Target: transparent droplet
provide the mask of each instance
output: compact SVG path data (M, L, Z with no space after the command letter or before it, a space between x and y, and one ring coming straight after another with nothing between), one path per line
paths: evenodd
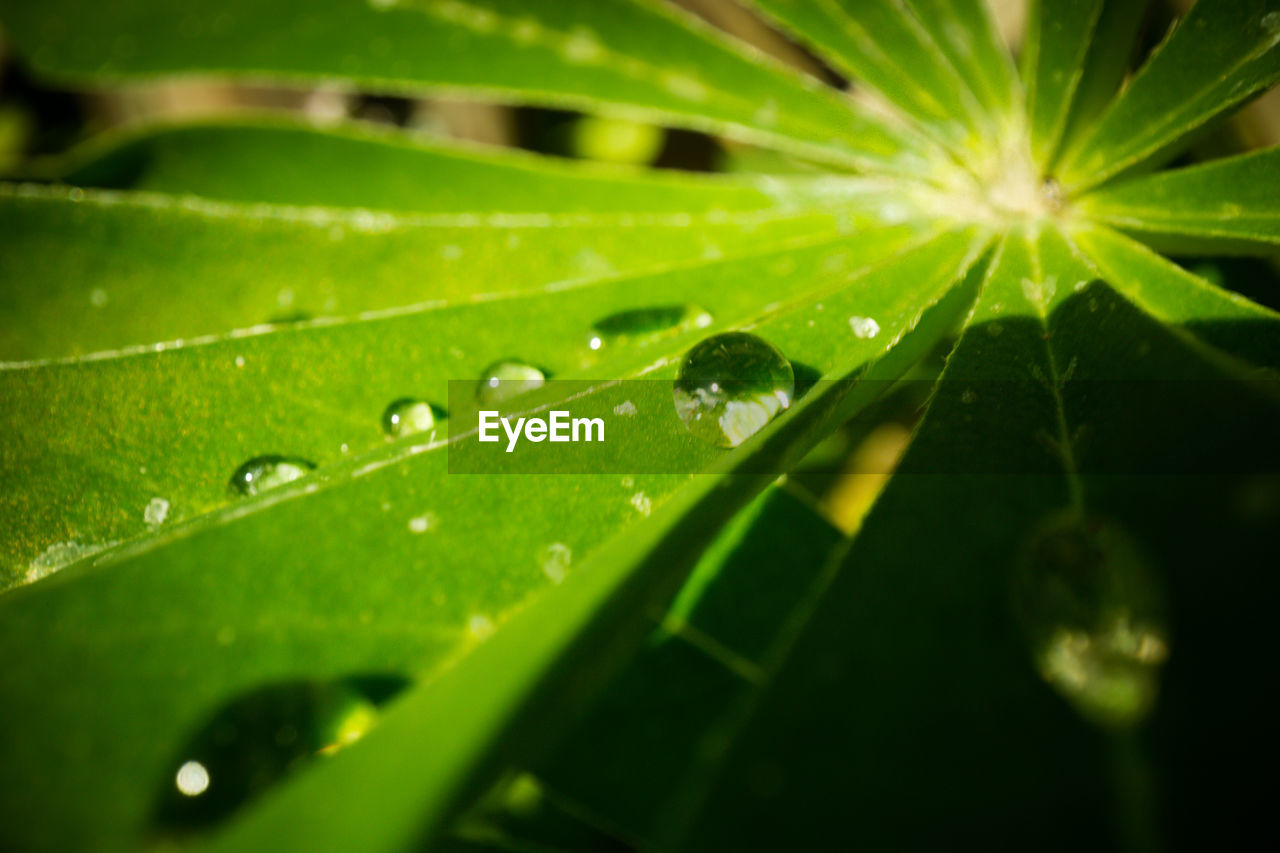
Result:
M119 542L113 541L95 544L84 544L74 540L51 545L31 562L25 576L26 582L34 582L57 572L74 563L92 556L108 548L115 546Z
M319 756L330 754L357 740L377 723L380 705L400 691L407 684L402 678L352 678L336 682L285 682L256 689L224 705L202 724L175 754L163 781L155 817L162 830L176 834L203 829L222 820L275 785L288 774Z
M527 364L513 361L502 361L493 364L483 372L482 377L477 387L476 397L479 402L486 405L500 403L542 386L546 376L537 368Z
M435 414L430 404L424 401L410 398L403 398L393 401L385 410L382 417L383 430L390 438L429 432L435 427Z
M699 343L686 355L674 387L674 401L677 414L691 433L717 446L735 447L755 434L790 405L794 391L794 373L791 364L777 349L759 337L744 332L731 332L711 337Z
M563 543L557 542L547 545L538 552L538 559L544 573L553 583L559 584L566 578L572 562L572 552L569 546Z
M1014 603L1040 674L1087 718L1104 726L1125 727L1138 723L1149 713L1156 700L1160 669L1169 654L1165 599L1160 583L1134 540L1114 523L1068 511L1053 514L1034 533L1023 551L1015 577Z
M305 476L315 469L315 464L303 459L272 455L253 458L241 465L233 474L230 483L230 488L234 493L245 496L252 496L299 479Z
M880 326L872 317L850 316L849 323L851 328L856 337L860 339L870 339L876 337L880 331Z
M712 315L699 307L690 305L669 305L624 311L610 315L595 323L588 335L588 347L593 350L619 345L634 339L647 339L709 326L713 321Z
M170 508L170 503L162 497L154 497L149 502L144 511L144 521L150 527L157 527L165 522L168 516Z

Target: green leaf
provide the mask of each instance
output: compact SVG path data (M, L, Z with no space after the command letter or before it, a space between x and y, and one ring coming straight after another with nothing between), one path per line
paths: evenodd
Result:
M230 120L142 128L90 142L45 170L62 182L81 187L140 190L229 201L419 213L635 213L698 213L747 210L799 204L819 193L812 180L767 181L633 170L562 161L516 151L405 135L355 125L321 130L283 117Z
M593 322L621 311L661 305L688 305L709 313L709 329L730 328L758 315L760 305L818 298L831 289L830 276L847 277L922 237L919 228L871 229L847 238L829 217L817 217L793 239L793 222L743 235L732 256L685 261L651 274L586 279L570 287L547 286L499 298L469 298L374 318L337 323L289 325L176 346L145 347L125 356L43 363L0 370L0 387L11 404L0 417L11 438L0 453L6 470L24 472L0 501L0 545L10 582L19 579L42 553L71 541L83 545L116 542L148 534L145 509L155 497L168 502L170 522L193 517L226 504L230 474L245 460L270 453L327 464L383 446L382 411L396 398L419 397L442 409L449 405L448 380L475 376L500 359L518 358L552 376L627 376L662 354L642 347L596 353L587 346ZM707 332L688 326L660 339L664 354ZM224 232L218 250L225 253L235 235ZM748 241L777 248L748 251Z
M358 317L368 313L546 289L642 269L707 259L744 247L823 231L844 206L834 196L828 213L768 208L731 213L488 213L402 214L373 210L238 204L146 193L93 192L0 184L0 281L0 316L13 319L0 329L0 358L12 360L80 355L136 345L197 339L279 321ZM863 191L846 184L856 198Z
M1271 469L1277 454L1267 436L1276 406L1252 395L1101 283L1076 291L1061 284L1087 271L1058 236L1048 231L1033 249L1011 239L948 365L907 456L853 543L852 549L731 754L718 788L686 846L821 847L837 820L843 843L871 848L949 846L959 837L1004 850L1160 843L1161 824L1181 839L1207 843L1217 830L1182 812L1204 797L1255 828L1247 785L1234 774L1248 772L1250 734L1225 734L1219 723L1263 705L1263 685L1250 683L1228 709L1208 684L1227 684L1250 667L1229 651L1271 642L1255 624L1274 591L1275 538L1221 499L1250 481L1241 473ZM1149 728L1113 731L1087 723L1063 694L1039 677L1025 620L1012 603L1019 561L1045 524L1064 511L1105 519L1134 538L1173 602L1213 598L1210 608L1248 596L1227 626L1200 607L1179 607L1172 620L1172 650ZM1164 398L1165 406L1149 409L1116 402L1139 382L1202 379L1215 389L1211 400ZM1198 460L1190 489L1169 488L1169 477L1125 474L1187 455ZM1100 689L1086 668L1082 690ZM1229 659L1233 675L1212 674ZM1205 583L1210 565L1219 579Z
M1031 4L1027 40L1022 57L1027 90L1027 108L1031 123L1031 152L1037 163L1044 165L1051 161L1062 138L1104 6L1104 0L1036 0Z
M984 0L906 0L922 26L929 30L937 47L945 54L948 62L961 74L969 88L992 117L1010 121L1020 90L1013 64Z
M365 850L395 850L415 837L427 844L447 830L454 816L506 765L525 763L599 683L618 667L651 626L648 608L666 604L717 527L769 481L770 475L745 474L728 481L721 476L697 477L647 523L608 544L581 573L520 613L488 643L410 696L357 748L278 792L217 838L215 850L269 845L287 837L300 844L358 845ZM826 429L873 399L885 383L870 380L899 375L939 338L968 304L967 288L952 285L986 241L957 235L905 260L892 271L926 283L931 296L909 301L885 294L888 270L869 275L847 305L860 303L876 294L901 307L893 311L891 343L870 347L883 356L843 355L826 372L833 381L816 386L785 414L714 469L720 476L745 469L778 471L795 462ZM379 791L358 782L374 770L393 773L399 782L394 791ZM796 317L760 326L760 333L773 341ZM321 818L298 822L299 814L317 815L316 802L328 803Z
M19 793L3 800L1 817L26 839L54 836L65 849L102 837L123 845L141 830L182 736L220 703L254 685L296 677L323 678L370 671L426 675L475 646L475 626L501 625L534 594L550 585L537 556L551 542L563 543L584 565L606 541L693 487L711 489L715 478L638 474L630 486L599 476L520 477L448 476L443 443L416 445L403 441L323 468L308 478L157 532L0 598L0 653L11 662L0 675L0 729L25 732L20 742L3 741L0 786ZM798 362L822 369L845 358L858 365L890 349L975 252L973 235L955 234L931 242L870 274L824 287L758 318L757 331ZM490 691L522 691L535 671L516 666L502 685L486 674L473 681L456 662L458 699L505 720L515 706L489 701ZM691 344L686 334L622 357L606 370L612 377L633 376L647 364L667 365L644 375L670 381L677 355ZM652 440L644 451L657 458L692 453L713 462L721 453L687 435L672 417L669 440ZM573 625L568 612L552 604L556 630L517 642L522 667L551 664L537 653ZM543 346L563 348L564 330L579 327L567 296L545 314L557 322ZM670 385L648 381L634 402L641 411L670 412ZM849 339L847 317L872 310L884 329L876 339ZM460 783L456 774L428 761L413 776L443 792ZM620 299L654 298L663 276L633 288L607 289ZM609 382L592 388L612 405L639 390ZM85 458L115 475L132 467L135 459ZM472 760L484 754L484 742L459 735L454 744ZM417 799L385 832L401 832L423 801ZM36 691L53 670L84 674ZM743 277L729 270L720 285L731 299ZM918 282L918 291L888 288L899 274ZM527 328L527 313L513 311L502 340L510 340L512 322ZM230 473L210 466L198 474L214 484ZM814 336L809 320L845 333ZM576 577L609 576L584 570L556 589L577 588ZM433 519L419 535L411 523L414 518ZM90 700L97 711L90 722L80 718ZM394 752L405 753L411 741L392 740ZM138 648L147 648L147 667L137 667ZM73 795L92 783L94 798ZM814 314L813 298L822 299L826 311ZM489 725L481 716L456 725ZM381 399L365 421L377 423ZM375 567L364 562L371 552L381 555ZM428 701L432 715L449 708ZM74 750L63 736L77 730ZM357 819L341 808L334 819ZM447 811L450 798L431 800ZM300 330L288 351L306 339ZM587 307L580 319L600 316Z
M1269 88L1280 76L1280 4L1275 0L1203 0L1195 5L1076 148L1065 156L1058 173L1065 186L1078 192L1150 162L1166 161L1188 143L1192 132Z
M973 93L911 9L895 0L752 0L758 8L804 38L841 71L869 84L893 103L930 128L940 138L954 144L967 144L989 123Z
M1276 209L1274 188L1280 184L1280 147L1166 172L1109 186L1082 199L1079 209L1091 219L1115 226L1161 249L1178 254L1258 254L1280 243L1280 210Z
M1129 72L1140 29L1149 4L1148 0L1103 0L1102 8L1092 35L1084 68L1076 85L1071 109L1057 153L1073 149L1115 97ZM1056 156L1046 164L1051 172L1056 165Z
M1248 365L1280 368L1280 315L1236 293L1222 289L1162 258L1143 246L1105 227L1080 226L1070 230L1071 238L1086 252L1090 263L1128 299L1158 320L1169 325L1174 334L1183 334L1207 356L1214 357L1216 352L1244 362L1236 372L1248 372Z
M116 81L179 73L209 72L301 82L340 78L374 91L406 93L443 88L494 98L609 112L637 120L685 126L779 146L825 160L856 166L897 162L910 169L913 144L857 112L851 104L799 74L742 49L666 3L631 0L586 4L543 3L530 0L334 0L319 8L310 0L225 0L177 5L159 0L137 0L87 5L79 0L59 0L35 6L22 0L3 0L0 16L14 45L40 72L73 81ZM771 101L787 109L760 109Z
M822 587L832 557L845 548L846 538L802 499L782 488L767 491L728 525L705 554L671 608L639 654L614 681L549 758L532 768L540 781L561 802L644 847L663 849L663 836L686 824L702 790L716 774L718 759L746 717L752 701L767 681L769 669L784 657L794 626Z

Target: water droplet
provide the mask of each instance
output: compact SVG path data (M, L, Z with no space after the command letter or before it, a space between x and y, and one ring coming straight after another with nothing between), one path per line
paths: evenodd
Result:
M261 687L230 702L215 713L183 744L165 776L155 818L163 829L174 834L203 829L223 819L270 788L294 770L321 755L332 753L362 736L377 722L380 705L404 688L406 681L396 678L361 678L332 682L288 682Z
M639 491L631 496L630 503L634 509L643 516L647 517L651 514L652 506L651 500L643 491Z
M1023 552L1015 578L1014 603L1040 674L1089 720L1106 726L1125 727L1141 721L1155 704L1160 666L1167 659L1169 646L1165 623L1165 599L1157 579L1133 539L1115 524L1068 511L1053 514L1034 534Z
M849 323L851 328L856 337L860 339L871 339L877 336L880 331L880 325L873 319L868 317L850 316Z
M234 493L245 496L253 496L265 491L297 480L305 476L315 469L315 465L307 460L274 455L266 455L251 459L236 469L230 481L230 488Z
M639 412L636 406L632 401L628 400L612 408L615 415L625 417L630 417L634 416Z
M419 534L427 532L435 528L439 522L438 516L431 512L427 512L422 515L410 519L408 523L408 529L415 534Z
M151 527L157 527L165 522L170 509L170 503L163 498L155 497L149 501L144 511L144 519L146 524Z
M652 338L709 326L713 321L711 314L696 306L688 305L671 305L624 311L606 317L595 323L588 337L588 347L593 350L598 350L606 346L616 346L638 338Z
M545 380L545 375L535 367L515 361L502 361L493 364L483 372L483 377L478 384L476 395L478 402L486 405L500 403L542 386Z
M198 796L204 793L209 785L210 778L207 768L198 761L188 761L179 768L175 778L176 787L181 794L187 796Z
M962 392L961 399L964 404L971 404L977 401L978 397L976 393L971 389L967 389Z
M791 365L777 349L759 337L744 332L731 332L711 337L699 343L685 357L673 390L676 412L690 432L702 439L721 447L735 447L749 438L790 405L794 391L794 373Z
M244 356L237 355L234 360L235 366L238 368L243 368L246 363Z
M110 299L106 290L99 288L93 290L90 295L91 304L95 307L100 308L105 306Z
M467 625L467 633L473 640L480 641L486 640L494 633L495 627L491 619L484 615L480 614L475 614L469 617Z
M563 543L556 542L546 546L539 551L538 560L545 575L555 584L561 583L567 575L572 561L572 552L569 546Z
M72 564L118 544L114 541L98 544L84 544L74 540L52 545L35 558L29 565L25 578L28 583L36 581L55 573Z
M410 398L400 398L389 404L382 416L383 431L391 438L429 432L435 427L435 415L431 406L424 401Z

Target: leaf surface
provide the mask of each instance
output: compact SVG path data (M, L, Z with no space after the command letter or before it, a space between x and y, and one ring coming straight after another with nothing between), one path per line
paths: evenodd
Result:
M1280 4L1275 0L1202 0L1188 13L1074 150L1065 156L1059 171L1063 184L1078 192L1147 163L1166 160L1187 144L1192 132L1269 88L1280 76Z
M1087 196L1081 203L1081 210L1092 219L1110 224L1173 254L1208 253L1259 254L1280 243L1280 211L1276 208L1274 188L1280 184L1280 149L1269 149L1172 171L1166 171L1109 186Z
M35 5L19 0L4 0L0 12L13 43L40 72L75 81L125 80L175 74L215 73L303 82L342 79L374 91L403 94L443 88L497 99L620 113L630 118L689 127L777 145L831 161L857 166L892 163L915 147L813 81L743 49L663 1L618 0L602 3L547 3L528 0L335 0L320 7L308 0L205 0L177 5L156 0L134 0L96 5L67 0ZM770 99L788 108L771 112L759 108Z

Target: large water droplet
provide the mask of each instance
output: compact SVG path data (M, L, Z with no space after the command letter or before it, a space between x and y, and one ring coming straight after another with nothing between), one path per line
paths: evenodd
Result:
M373 678L326 682L289 682L256 689L218 710L177 752L162 782L156 820L166 831L178 833L202 829L224 818L277 783L284 776L315 757L332 753L357 740L377 722L379 706L407 684L399 678Z
M230 481L230 489L238 495L251 496L302 478L315 469L315 465L305 459L271 455L252 458L236 469Z
M1015 579L1014 602L1040 673L1087 718L1102 725L1124 727L1140 722L1155 704L1160 667L1168 656L1169 644L1165 618L1165 599L1159 582L1132 538L1115 524L1073 512L1055 513L1031 536L1022 556Z
M425 401L408 398L400 398L389 404L383 414L382 421L384 431L390 438L429 432L435 427L435 414L431 406Z
M595 323L588 336L589 349L597 350L610 346L615 346L637 338L650 338L709 326L713 321L713 317L703 309L690 305L669 305L624 311L610 315Z
M732 332L713 336L699 343L686 356L674 386L674 401L677 414L691 433L713 444L724 447L735 447L756 433L790 404L794 391L794 373L791 364L777 349L759 337L741 332Z
M527 364L513 361L500 361L492 365L484 371L477 387L476 397L479 402L486 405L500 403L542 386L546 376L537 368Z

